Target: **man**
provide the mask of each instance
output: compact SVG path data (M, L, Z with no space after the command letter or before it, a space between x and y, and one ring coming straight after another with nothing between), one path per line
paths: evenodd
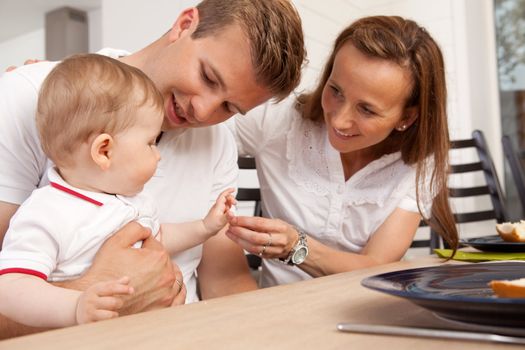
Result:
M165 98L165 117L162 135L158 144L162 159L155 175L144 189L156 198L161 222L175 222L194 220L207 211L211 202L222 189L235 186L237 175L235 142L227 129L217 124L238 113L242 114L273 97L281 100L299 84L301 66L305 56L300 18L288 0L204 0L197 7L184 10L169 31L159 39L142 50L128 56L123 51L103 50L102 54L118 57L124 62L143 70L155 83ZM4 236L10 218L33 189L47 183L43 175L50 164L42 152L34 123L34 117L40 84L56 63L40 62L5 74L0 81L0 162L3 170L0 174L0 239ZM105 280L125 275L130 276L136 293L125 301L127 314L185 301L184 289L175 282L181 276L159 243L149 237L149 232L133 222L111 237L99 252L91 269L81 279L63 284L67 288L84 289L95 281ZM204 244L176 256L175 261L181 268L187 290L187 301L198 300L197 288L204 299L257 288L250 275L242 251L221 232ZM33 332L5 319L0 328L3 337ZM143 249L130 249L136 240L144 240ZM200 278L197 286L196 273Z

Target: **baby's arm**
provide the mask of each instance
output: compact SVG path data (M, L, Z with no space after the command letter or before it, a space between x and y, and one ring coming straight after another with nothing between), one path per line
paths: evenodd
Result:
M222 192L218 197L216 201L204 219L190 222L173 224L161 224L161 241L169 253L174 254L189 249L202 243L214 235L224 227L228 222L229 218L233 215L229 210L237 203L232 194L235 190L230 188Z
M0 276L0 314L5 316L19 323L35 327L63 327L117 317L117 311L122 305L123 301L117 295L132 294L134 289L128 285L130 278L124 277L117 281L104 282L96 283L83 292L54 286L40 278L31 275L14 273L10 273Z

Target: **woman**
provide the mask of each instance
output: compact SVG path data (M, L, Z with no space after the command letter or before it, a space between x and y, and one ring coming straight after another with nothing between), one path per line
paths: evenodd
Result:
M261 286L269 286L397 261L406 253L422 217L453 247L457 247L458 237L446 192L449 142L446 111L446 91L443 59L439 47L425 30L412 21L397 17L378 16L360 19L344 30L339 36L316 89L279 105L260 108L249 117L236 119L236 131L240 152L255 156L266 218L240 217L233 219L227 235L248 251L264 257Z

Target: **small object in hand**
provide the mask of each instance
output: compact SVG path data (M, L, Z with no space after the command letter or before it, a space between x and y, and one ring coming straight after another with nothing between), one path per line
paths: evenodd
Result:
M520 279L510 280L494 280L488 283L489 285L498 297L507 298L525 298L525 277Z
M507 222L496 225L496 229L501 238L505 241L512 242L525 242L525 221L520 219L520 222Z

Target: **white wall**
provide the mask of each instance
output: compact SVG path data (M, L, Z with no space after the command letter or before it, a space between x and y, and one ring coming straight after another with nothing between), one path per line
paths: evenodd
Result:
M449 94L448 103L449 122L452 138L467 138L473 129L478 128L486 133L498 170L502 173L503 158L499 141L500 129L498 92L495 50L492 0L327 0L323 1L293 0L302 17L309 62L305 69L299 90L303 90L313 86L331 49L332 44L339 32L357 18L368 15L398 15L413 19L426 28L441 46L446 64L447 85ZM195 0L174 1L164 0L153 0L146 3L139 0L102 0L102 45L136 51L156 39L168 29L183 8L197 4ZM241 177L241 182L245 187L256 184L255 176L251 174Z
M22 65L25 60L35 58L45 58L45 37L44 28L39 29L16 37L6 41L0 42L0 73L4 71L8 66L15 65Z
M102 43L104 47L111 47L123 49L130 51L137 51L158 38L168 31L177 18L178 14L185 8L193 6L199 2L195 0L152 0L148 1L138 0L102 0L102 26L103 30Z
M451 133L454 138L467 137L472 128L481 128L488 136L498 167L503 163L499 143L499 117L492 0L328 0L322 1L294 0L303 20L309 63L304 72L300 89L311 87L315 82L333 42L340 30L359 17L378 14L399 15L412 18L427 28L442 47L446 62L449 93L449 109ZM182 9L196 4L198 0L151 0L147 2L140 0L102 0L100 8L88 12L90 23L90 51L96 51L103 47L116 47L136 51L159 37L168 30ZM44 58L43 28L8 41L0 43L0 68L13 64L20 64L27 58Z
M102 42L102 9L100 8L88 11L88 19L89 27L88 25L89 37L89 52L96 52L103 48L104 46Z
M0 73L4 71L6 67L13 65L17 66L22 65L25 60L30 59L45 59L45 28L42 26L35 30L2 42L0 42ZM103 47L102 43L101 8L88 11L89 29L89 51L94 52L99 50ZM42 16L46 15L43 12Z
M331 44L339 32L357 18L370 15L399 15L414 20L426 28L439 44L443 52L445 58L448 93L448 109L451 137L455 139L468 137L473 129L481 129L486 134L498 171L503 173L503 157L499 140L501 135L500 126L497 73L495 55L495 41L492 0L326 0L321 2L306 0L294 0L303 20L310 62L300 87L311 87L323 66L325 60L331 49Z
M470 106L470 117L472 129L481 129L485 134L498 172L503 175L503 168L504 160L501 143L501 127L498 80L495 33L493 1L489 0L465 0L465 8L467 23L465 24L466 36L463 42L465 54L469 61L459 68L467 70L462 74L469 77L468 83L464 86L470 93L468 100L460 102ZM472 40L478 36L479 40ZM504 180L502 175L499 180Z
M304 23L310 62L301 86L311 86L314 77L318 74L331 50L331 44L339 32L357 18L370 15L399 15L414 20L427 29L441 47L445 59L448 96L448 111L450 132L453 139L468 138L473 129L481 129L486 135L498 172L503 175L503 157L500 141L501 135L495 40L492 0L327 0L320 2L305 0L295 0ZM481 201L453 201L453 205L460 210L471 210L475 207L486 208L489 201ZM461 229L464 236L488 233L493 234L495 229L489 225L482 227ZM459 186L465 186L465 182L472 180L476 183L479 179L459 177L452 180ZM474 154L454 153L452 159L457 161L472 158ZM420 237L425 233L419 232Z
M303 20L309 63L305 69L300 89L304 89L314 85L335 38L340 31L354 20L364 15L399 15L413 19L427 28L442 48L445 57L449 96L448 105L450 131L453 138L467 137L473 129L478 128L485 132L498 170L502 175L503 157L500 144L500 126L497 75L496 67L492 0L326 0L322 1L294 0ZM113 47L136 51L159 37L168 30L182 9L196 4L198 0L102 0L100 8L89 12L90 26L90 51L95 51L103 47ZM13 64L20 64L27 58L44 57L43 28L0 44L0 68ZM249 184L256 180L252 175L247 178Z

